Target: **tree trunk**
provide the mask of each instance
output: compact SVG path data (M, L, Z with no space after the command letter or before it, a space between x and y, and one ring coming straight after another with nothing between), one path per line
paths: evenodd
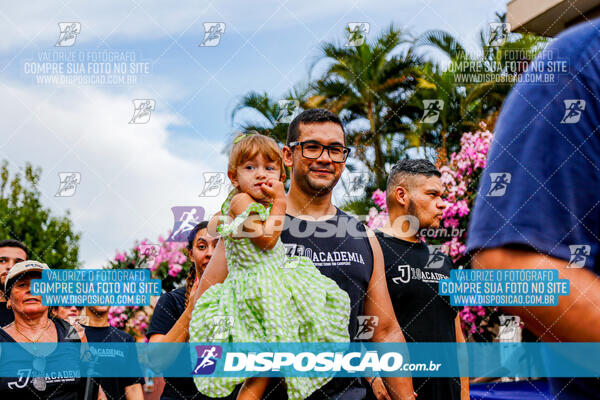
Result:
M385 183L385 165L382 152L381 145L381 138L377 133L374 119L373 106L370 102L368 105L368 117L370 124L370 129L373 136L373 144L375 155L375 167L376 183L378 188L384 187Z
M438 169L448 164L447 147L447 132L443 131L441 131L441 136L442 142L441 146L436 150L438 150L438 154L437 159L435 164Z

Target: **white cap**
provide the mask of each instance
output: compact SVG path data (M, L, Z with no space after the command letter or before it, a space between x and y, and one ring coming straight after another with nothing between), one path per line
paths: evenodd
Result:
M47 264L43 263L33 260L27 260L20 262L16 263L9 271L6 277L4 290L6 292L9 286L10 281L23 274L27 272L34 271L50 270Z

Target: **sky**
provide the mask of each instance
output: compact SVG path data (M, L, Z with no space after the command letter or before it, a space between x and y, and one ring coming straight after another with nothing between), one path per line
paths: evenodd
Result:
M260 116L249 110L240 111L232 121L231 114L240 97L251 91L265 92L276 99L300 82L308 80L310 67L316 60L321 42L345 42L345 27L351 22L369 22L368 41L391 24L414 36L429 29L444 29L460 39L469 51L477 48L477 33L493 21L495 12L505 12L506 1L372 0L312 2L271 1L169 2L125 0L108 0L100 3L59 0L35 4L10 2L0 8L0 118L0 159L8 160L13 173L29 162L43 170L39 188L44 206L50 208L54 215L64 215L68 209L76 232L81 232L80 257L84 268L100 268L120 250L130 249L136 240L155 241L173 226L172 206L200 206L209 216L218 210L227 193L225 187L216 195L201 197L206 174L225 172L227 160L223 150L240 123L251 121L260 122ZM77 172L80 180L72 196L59 195L60 173ZM203 45L206 23L219 23L225 29L216 46ZM146 116L134 114L137 99L152 99L153 109ZM340 184L334 193L334 205L344 201ZM65 37L66 25L74 27L74 38ZM80 80L65 82L52 81L52 76ZM426 55L441 60L441 55L429 51Z

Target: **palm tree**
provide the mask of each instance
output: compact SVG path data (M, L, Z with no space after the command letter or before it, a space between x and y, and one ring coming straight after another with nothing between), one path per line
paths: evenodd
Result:
M423 110L420 116L413 120L413 131L416 138L415 143L416 147L426 146L436 148L438 156L437 166L445 164L447 157L447 149L457 145L467 122L463 119L460 106L462 102L463 94L455 84L454 74L449 71L442 71L439 66L431 63L425 63L420 71L420 75L418 79L417 89L408 103ZM425 117L427 111L425 107L427 101L440 101L437 120L431 124Z
M246 94L238 101L231 114L232 124L241 110L248 109L254 110L259 116L262 122L245 122L240 125L240 130L243 132L255 131L272 137L277 141L282 144L286 142L288 123L281 122L280 114L284 111L280 105L280 100L287 100L296 101L300 109L308 108L306 100L309 89L307 85L298 84L293 88L280 99L276 100L268 95L266 92L260 93L253 91Z
M319 55L311 70L321 61L325 60L329 62L323 75L311 84L312 95L308 100L311 106L326 108L340 115L343 122L348 128L348 143L356 149L356 156L375 174L377 187L385 186L386 164L391 158L389 154L403 145L406 140L401 130L405 123L402 117L414 113L414 109L406 106L407 93L413 91L416 85L416 71L419 61L414 55L411 49L402 49L400 45L407 44L409 39L392 25L385 30L371 43L364 41L360 46L352 47L335 43L325 43L321 45Z
M444 99L444 106L440 113L437 123L432 124L415 123L415 134L426 144L435 146L438 150L438 164L444 164L447 160L447 154L458 147L462 133L468 130L476 129L480 121L492 118L498 113L505 98L512 87L512 83L489 77L494 76L517 77L524 69L514 69L511 54L528 54L529 58L516 60L526 64L546 45L546 39L530 34L510 34L507 39L499 45L492 45L492 32L480 31L480 55L468 54L462 44L449 33L439 30L429 30L419 36L415 42L415 48L427 46L441 50L450 61L449 67L444 70L438 65L427 63L421 71L418 87L410 103L418 106L426 99ZM505 15L497 14L497 23L505 23ZM468 81L477 75L487 79ZM474 64L481 69L475 69Z

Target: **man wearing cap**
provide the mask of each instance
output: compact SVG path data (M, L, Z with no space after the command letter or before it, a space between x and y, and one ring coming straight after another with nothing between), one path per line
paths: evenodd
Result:
M8 239L0 241L0 327L5 326L12 322L14 318L13 312L7 308L7 300L3 292L7 274L16 263L27 260L29 251L27 247L20 241L12 239Z

